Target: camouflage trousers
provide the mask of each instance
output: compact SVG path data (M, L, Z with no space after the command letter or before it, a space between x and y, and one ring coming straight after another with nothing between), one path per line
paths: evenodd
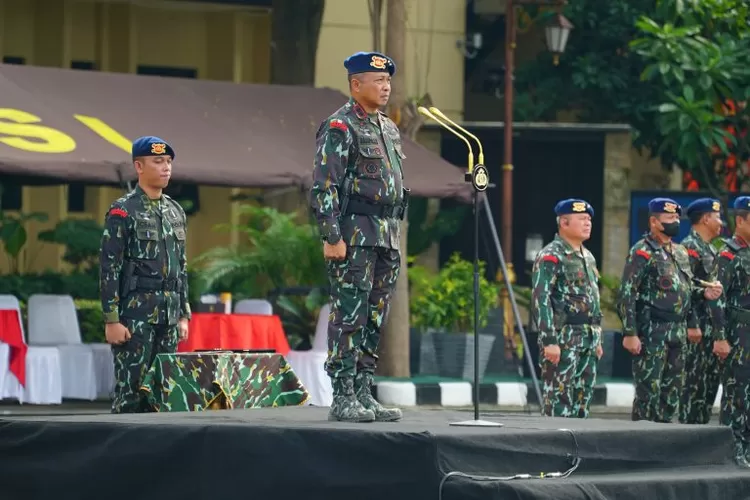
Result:
M329 354L324 367L332 379L354 377L358 371L374 373L377 363L377 351L380 340L382 327L388 315L390 299L400 271L400 254L398 250L379 247L352 246L347 248L347 255L344 261L328 261L327 266L330 284L330 298L331 310L328 329L328 346Z
M747 417L750 410L750 345L746 346L735 344L725 361L722 376L723 389L721 403L720 423L732 428L736 441L742 445L745 452L750 451L750 422ZM746 334L750 338L750 333Z
M114 361L115 387L111 413L139 413L144 411L144 402L139 392L140 387L144 377L151 366L157 354L176 352L179 336L179 325L152 324L139 320L121 319L122 323L128 328L131 334L131 339L124 344L112 346Z
M632 409L632 421L645 420L659 422L670 423L677 412L684 379L684 343L678 342L650 341L646 338L641 338L642 347L639 355L634 356L632 367L635 389L635 397Z
M680 400L679 417L679 422L685 424L706 424L710 422L713 406L717 396L720 379L720 372L719 359L713 352L713 339L704 337L697 343L688 343L685 347L684 373L685 377Z
M542 415L560 417L587 418L594 390L597 371L598 360L595 346L561 346L561 353L559 363L555 365L543 357L543 346L540 352L540 362L543 391Z

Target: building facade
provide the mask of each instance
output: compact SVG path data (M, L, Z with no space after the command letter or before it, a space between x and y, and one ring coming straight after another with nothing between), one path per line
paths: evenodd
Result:
M270 83L272 56L271 9L267 0L218 0L199 2L176 0L123 1L113 0L0 0L0 51L4 63L88 70L228 81L239 83ZM456 41L464 38L465 4L464 0L407 0L406 59L400 66L406 72L407 96L415 98L428 92L445 113L456 119L463 119L463 55L456 49ZM23 185L11 176L0 174L0 182L3 186L2 209L7 213L45 212L49 218L46 222L28 222L29 239L16 270L27 272L46 270L63 271L67 265L62 261L63 247L38 242L38 232L54 227L62 219L89 218L101 222L110 203L124 193L122 188L86 185L77 183L38 186ZM315 86L334 88L346 93L347 83L342 64L344 58L355 51L372 49L373 42L367 0L326 0L317 54ZM230 201L230 196L253 191L249 189L197 186L200 208L190 216L189 256L195 256L213 247L238 243L237 232L215 232L210 239L205 237L218 223L235 223L239 221L238 203ZM292 199L277 197L280 208L294 208L298 193ZM9 271L8 259L0 257L0 273ZM0 148L17 147L10 141L4 141L0 133ZM159 131L148 130L146 119L143 133L159 135ZM13 103L1 102L0 108L13 109Z

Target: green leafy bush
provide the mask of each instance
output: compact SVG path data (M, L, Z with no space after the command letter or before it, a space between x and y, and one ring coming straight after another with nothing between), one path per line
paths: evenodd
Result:
M412 314L414 326L425 328L433 328L456 333L472 333L474 324L474 311L473 294L474 286L473 263L462 259L458 253L452 255L449 261L433 280L422 281L417 284L421 287L421 295L414 300ZM497 307L499 287L485 279L485 262L479 262L479 327L486 326L489 313L492 308Z

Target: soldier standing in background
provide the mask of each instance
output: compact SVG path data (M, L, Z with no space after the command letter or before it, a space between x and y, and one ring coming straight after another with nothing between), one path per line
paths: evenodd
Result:
M543 394L542 415L549 416L588 418L596 377L598 360L603 354L602 346L600 297L598 288L599 276L595 259L582 243L590 238L594 210L587 201L575 199L559 201L555 208L557 218L558 232L553 241L544 247L536 258L532 273L532 323L539 335L541 373L543 382Z
M699 321L699 328L691 328L687 330L687 343L685 351L685 380L680 402L679 421L685 424L706 424L710 421L713 405L718 392L719 380L719 360L713 351L714 324L717 317L716 311L718 300L708 302L702 295L694 296L693 308ZM717 199L703 198L693 201L685 210L692 227L691 232L681 243L687 250L694 278L707 282L715 282L717 278L717 264L718 250L710 243L720 235L723 227L721 216L721 204Z
M735 459L740 466L749 467L748 456L750 449L750 433L748 417L750 400L750 249L748 245L750 238L750 197L744 196L737 198L734 203L735 229L734 236L726 241L719 254L718 265L718 277L726 293L721 297L714 346L714 352L720 357L725 359L728 354L722 375L723 394L722 392L720 423L732 427L735 438L736 450Z
M623 346L634 356L632 368L635 386L635 394L631 419L670 423L678 409L684 374L684 346L688 328L698 328L698 319L691 305L696 290L686 248L671 241L679 233L681 206L669 198L654 198L649 203L649 232L631 248L624 267L617 305L618 313L623 325ZM703 294L707 300L714 300L721 295L721 286L706 287Z
M398 128L379 108L388 104L391 78L395 71L395 63L384 54L358 52L343 62L348 72L351 99L321 124L316 137L317 147L314 164L311 205L319 225L330 284L331 304L328 332L329 354L325 366L333 386L333 400L328 419L359 422L400 420L401 410L384 408L374 398L371 392L381 332L388 313L390 300L401 267L400 244L400 220L404 219L408 202L408 190L403 187L402 142Z
M181 206L163 192L170 179L174 151L164 140L150 136L137 139L132 146L132 157L138 176L138 186L131 192L115 201L106 215L100 255L100 284L101 300L106 326L106 339L112 346L116 384L112 406L112 413L131 413L144 411L139 391L144 376L159 353L175 353L178 341L188 338L188 324L191 314L189 305L185 247L186 239L186 215Z

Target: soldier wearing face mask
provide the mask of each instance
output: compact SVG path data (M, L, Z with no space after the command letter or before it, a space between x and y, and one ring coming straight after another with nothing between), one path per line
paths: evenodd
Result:
M683 379L684 353L688 329L699 328L699 321L692 302L701 296L708 300L716 300L721 294L722 287L718 283L702 288L696 287L687 249L671 240L679 233L681 206L669 198L655 198L649 202L649 232L631 248L624 267L618 300L618 313L623 325L623 346L634 356L632 369L635 387L635 395L631 419L670 423L678 409Z

